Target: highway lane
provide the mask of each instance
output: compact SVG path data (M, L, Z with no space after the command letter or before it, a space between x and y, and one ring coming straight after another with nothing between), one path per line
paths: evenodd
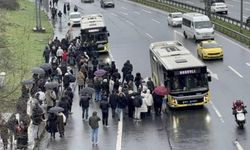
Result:
M240 20L240 0L226 0L226 4L228 5L229 11L228 16L229 16L236 19ZM248 0L243 0L243 20L246 20L247 17L250 16L250 1ZM196 6L201 8L205 8L205 4L199 0L198 1L196 0L189 0L185 1L181 0L177 0L175 1L183 2L190 5Z
M210 84L213 100L214 107L210 104L207 105L204 110L198 110L176 111L168 115L166 122L168 123L166 126L166 130L171 143L175 149L180 149L186 146L190 149L193 148L199 148L205 146L212 149L224 148L222 149L235 149L232 141L238 138L241 145L245 148L249 148L250 147L245 140L249 137L245 132L238 131L231 114L231 101L237 96L241 96L245 99L248 99L249 95L247 92L247 88L249 84L247 75L248 71L241 67L249 60L249 55L247 51L224 38L218 37L215 38L225 47L225 60L222 62L206 62L208 66L214 73L218 74L219 80L214 79L214 81ZM85 13L100 12L104 14L105 19L107 19L106 23L111 34L110 40L111 44L112 55L118 64L119 68L128 57L134 65L136 70L140 71L145 76L150 75L150 68L148 58L148 47L151 42L159 40L170 40L175 38L183 42L185 46L191 50L196 56L195 43L191 40L186 40L179 34L173 31L173 29L168 27L165 21L165 14L132 4L116 1L116 9L100 9L98 3L91 5L84 5L86 8ZM123 137L127 139L131 138L135 139L135 143L132 142L132 145L137 143L136 138L133 134L127 134L125 133L131 129L125 126L124 129L125 134ZM246 70L241 73L245 78L241 78L227 66L230 65L240 71ZM124 140L122 144L125 150L128 141ZM215 110L218 110L223 117L219 118ZM193 126L188 124L195 122L196 120L198 122ZM182 32L178 28L174 28L178 32ZM126 120L123 124L130 124ZM147 131L147 127L141 127ZM250 128L248 125L245 131ZM141 17L136 17L139 13ZM152 19L157 19L158 23ZM182 132L186 130L191 132ZM143 133L138 133L139 135L143 135ZM167 139L167 135L163 135ZM249 100L246 104L249 105ZM163 150L163 147L158 148Z

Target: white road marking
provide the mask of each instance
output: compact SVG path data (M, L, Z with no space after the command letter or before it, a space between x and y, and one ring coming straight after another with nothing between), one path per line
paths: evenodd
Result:
M194 4L194 3L190 1L186 1L186 3L193 4Z
M152 39L153 39L155 38L148 33L145 33L146 35Z
M120 116L120 120L118 123L117 140L116 143L116 150L121 150L122 138L123 124L123 113L121 113Z
M219 80L219 78L217 74L212 72L209 68L208 71L209 73L210 71L211 77L212 77L218 80Z
M121 14L128 16L128 13L127 13L120 11Z
M175 30L174 29L174 33L175 33L183 37L185 36L180 32Z
M227 67L229 68L236 74L241 78L243 78L243 76L237 71L232 67L230 66Z
M219 117L221 122L224 123L225 122L222 116L218 110L215 106L213 102L211 100L210 103L212 106L212 107L216 113L218 117Z
M228 4L226 4L227 6L234 7L234 5Z
M161 23L160 22L154 19L151 20L155 22L157 23Z
M237 150L244 150L242 146L240 144L237 139L234 141L235 147L236 145Z
M128 20L126 20L126 22L133 26L135 26L135 24Z
M250 49L249 49L245 47L230 39L224 36L217 33L214 33L217 35L227 40L232 43L233 43L244 50L248 52L250 52Z
M117 15L113 13L110 14L117 17Z
M120 7L123 9L128 10L126 7Z
M250 63L247 62L246 65L250 67Z
M134 11L135 14L140 15L140 13L136 11Z
M146 12L150 14L151 14L151 12L147 10L143 9L141 10L145 12Z

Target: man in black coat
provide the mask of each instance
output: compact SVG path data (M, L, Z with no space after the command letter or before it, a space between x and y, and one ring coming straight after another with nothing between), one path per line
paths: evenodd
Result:
M104 124L107 128L108 126L108 121L109 109L110 105L106 96L103 96L101 102L100 103L100 107L102 111L102 118L103 126Z
M49 50L48 46L46 46L43 53L43 56L45 60L45 63L49 63L50 52L50 48Z
M91 98L88 94L81 96L79 104L81 108L82 106L82 120L83 118L83 121L85 116L86 120L88 120L88 116L89 102ZM86 113L86 117L85 115Z
M63 96L61 99L61 100L58 105L60 107L64 108L63 114L64 114L67 119L68 117L70 106L70 102L69 104L70 98L67 96Z

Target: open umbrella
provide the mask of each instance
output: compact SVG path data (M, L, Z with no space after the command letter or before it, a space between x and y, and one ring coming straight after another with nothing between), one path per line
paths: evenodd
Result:
M80 91L81 95L87 95L85 94L92 95L95 91L96 90L90 87L86 87L84 88Z
M53 89L59 86L59 83L57 82L48 82L43 86L47 89Z
M158 95L163 96L167 95L169 92L167 88L163 86L157 86L153 91L154 93Z
M96 70L94 73L95 76L101 77L107 73L107 71L103 69L98 69L100 70Z
M34 67L33 69L32 67L32 72L33 74L44 75L45 74L45 70L39 67Z
M64 108L56 106L51 108L47 111L50 113L56 113L64 111Z
M30 79L31 80L23 80L21 83L21 84L26 85L30 85L34 83L34 81Z
M51 64L47 63L45 63L41 65L40 68L41 68L45 71L53 70L52 69L52 68Z

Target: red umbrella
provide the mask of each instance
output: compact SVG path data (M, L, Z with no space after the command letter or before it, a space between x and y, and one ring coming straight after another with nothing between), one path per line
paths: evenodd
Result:
M167 95L169 92L167 88L163 86L157 86L153 91L154 93L158 95L163 96Z

